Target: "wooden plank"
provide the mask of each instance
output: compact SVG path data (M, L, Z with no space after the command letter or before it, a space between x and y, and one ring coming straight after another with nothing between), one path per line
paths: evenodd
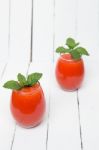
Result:
M50 109L49 124L49 128L48 145L48 150L56 150L54 149L60 150L60 149L64 150L68 149L69 150L78 149L76 150L81 149L80 141L79 126L78 112L77 99L77 93L75 92L68 92L61 90L59 86L57 84L54 75L54 73L50 75L54 76L53 77L51 83L52 83L51 86L50 104Z
M18 0L11 0L11 8L10 25L10 52L9 56L10 54L10 59L16 60L29 61L30 57L30 39L31 23L31 0L20 0L22 1Z
M45 94L46 102L46 107L47 105L46 111L45 118L43 122L38 126L34 128L29 129L25 129L18 126L17 127L14 143L13 148L13 150L23 149L25 150L29 149L30 150L34 149L37 150L46 150L46 146L47 130L47 121L48 121L47 119L49 107L49 98L50 82L49 78L50 72L50 63L46 62L33 62L30 67L29 71L30 73L35 72L42 72L43 74L43 78L41 80L41 84Z
M84 45L89 50L90 56L89 58L84 58L85 64L85 79L82 87L79 91L78 95L79 99L80 112L82 133L82 139L84 150L91 150L93 149L98 150L99 148L98 140L99 136L98 128L99 124L98 113L99 113L98 104L99 106L98 98L99 100L98 84L99 72L96 67L99 62L99 57L98 59L99 51L99 40L98 42L99 36L99 6L99 1L97 0L82 0L84 1L79 0L78 9L78 22L77 33L77 37L83 46Z
M64 45L66 42L66 38L70 37L74 37L74 38L76 37L76 33L77 19L77 0L55 0L55 14L54 21L55 19L54 28L54 33L55 31L54 35L55 33L54 37L55 35L54 39L55 37L54 42L54 49L55 49L59 46ZM55 59L57 59L57 55L54 55Z
M87 1L85 0L79 0L78 3L78 14L77 19L78 17L77 26L77 35L78 41L80 41L82 45L84 45L89 51L92 56L96 58L96 51L98 56L99 53L99 49L98 51L99 43L98 41L99 37L99 6L98 8L99 4L99 1L97 0L90 0L92 1L88 0Z
M18 72L26 73L27 67L28 65L24 63L22 63L22 61L19 63L10 61L4 73L4 75L1 82L0 89L0 94L2 98L1 97L0 108L0 116L1 120L0 127L0 138L1 140L0 145L0 149L5 150L10 150L12 145L13 145L13 141L15 129L15 123L11 115L9 107L10 100L10 96L11 92L12 91L4 89L2 86L6 81L12 79L16 79L16 76Z
M9 31L9 0L2 0L4 1L0 0L0 62L2 60L6 60L8 56L8 45Z
M48 140L47 147L48 150L56 150L54 149L60 150L60 149L64 150L69 149L67 150L77 149L81 149L80 131L79 126L78 110L77 99L77 93L75 92L70 92L62 91L58 85L56 84L54 70L53 68L53 73L51 73L52 78L51 79L51 86L50 105L49 124ZM57 0L59 1L55 1L55 13L54 20L55 18L54 31L54 50L57 46L64 45L65 43L66 38L71 36L74 37L76 36L76 11L76 1L70 0ZM56 64L57 57L59 57L59 56L55 54L54 56L55 64Z
M81 119L82 135L83 144L84 150L91 150L93 149L98 150L99 148L98 140L99 136L99 116L98 118L99 111L99 107L98 109L99 103L99 99L98 84L99 72L96 67L99 62L98 60L91 59L91 62L89 63L86 63L86 74L85 81L83 87L79 90L79 94L80 110ZM94 62L95 63L90 63L92 62Z
M33 23L34 28L33 33L33 60L36 61L34 60L39 60L52 61L53 57L52 59L53 51L53 0L41 0L43 1L39 0L34 0L33 10L34 9L33 15L34 13L33 18L34 25Z

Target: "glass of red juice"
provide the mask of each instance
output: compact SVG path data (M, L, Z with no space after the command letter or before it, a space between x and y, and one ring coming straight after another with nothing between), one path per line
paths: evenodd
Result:
M81 58L76 60L72 58L71 54L69 53L65 53L67 54L61 54L58 60L56 65L55 72L56 79L61 88L68 91L73 91L79 89L81 86L82 82L84 78L84 66L83 59Z

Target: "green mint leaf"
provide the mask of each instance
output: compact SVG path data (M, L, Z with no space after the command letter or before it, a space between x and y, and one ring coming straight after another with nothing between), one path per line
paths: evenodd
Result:
M40 79L42 77L42 73L33 73L29 75L28 74L27 82L29 86L35 85Z
M75 49L76 50L73 50L69 53L71 54L73 59L77 59L76 60L81 58L81 54Z
M17 75L17 77L19 82L21 86L25 86L26 84L26 80L25 76L20 73Z
M56 50L56 52L61 54L62 53L70 53L74 59L80 59L82 55L87 55L88 57L89 54L85 48L78 46L80 44L74 40L74 39L69 37L68 39L67 37L66 44L64 44L68 46L68 48L60 47L59 46Z
M80 43L78 43L80 42L76 43L74 48L78 46Z
M76 44L74 39L72 38L68 38L66 41L66 45L70 48L74 48Z
M17 81L11 80L9 81L8 81L2 86L5 88L12 89L13 90L17 90L21 89L21 87Z
M82 55L87 55L88 57L89 54L85 48L81 47L77 47L76 50Z
M57 53L68 53L69 51L70 50L63 47L58 47L56 50Z

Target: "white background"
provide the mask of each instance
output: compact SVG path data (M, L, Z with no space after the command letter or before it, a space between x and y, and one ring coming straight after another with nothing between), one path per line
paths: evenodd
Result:
M98 67L99 63L99 1L97 0L34 0L33 3L33 33L32 31L33 39L32 62L30 62L31 46L30 47L31 39L31 8L32 0L0 0L0 150L69 150L99 150L99 71ZM25 129L18 126L14 121L11 115L9 105L10 101L10 97L11 91L1 88L4 82L11 79L16 79L17 72L26 73L28 69L30 73L37 71L43 73L43 77L41 81L42 87L43 87L46 99L46 104L47 106L45 118L41 125L35 128L31 129ZM64 45L66 38L71 36L73 37L78 41L85 47L87 48L90 54L89 58L84 57L86 74L82 87L79 91L71 92L66 92L61 90L58 86L55 80L54 69L56 61L58 56L55 53L55 49L60 45Z

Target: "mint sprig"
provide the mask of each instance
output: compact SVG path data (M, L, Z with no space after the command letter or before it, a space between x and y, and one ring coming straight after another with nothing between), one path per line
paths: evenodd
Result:
M69 51L70 50L63 47L58 47L56 50L57 53L68 53Z
M33 73L29 75L28 74L27 83L29 86L35 85L38 81L38 79L39 81L42 76L42 73Z
M67 38L65 46L66 44L67 48L63 47L58 47L56 50L56 52L61 54L62 53L70 53L73 59L80 59L82 56L83 55L89 56L89 54L86 49L82 47L78 47L79 45L78 41L77 43L73 38Z
M2 86L5 88L12 89L13 90L17 90L21 89L21 85L16 81L12 80L8 81Z
M78 47L74 50L78 51L81 55L87 55L88 57L89 54L85 48L81 47Z
M42 73L33 73L28 75L27 78L23 75L22 75L20 72L17 76L18 81L11 80L6 82L3 86L5 88L15 90L19 90L23 88L23 87L27 87L34 86L38 81L39 83L40 78L42 77Z
M66 41L66 45L70 48L72 49L73 48L79 45L79 43L76 43L74 39L72 38L68 38Z
M20 73L17 75L17 76L19 84L24 87L27 83L25 76Z

